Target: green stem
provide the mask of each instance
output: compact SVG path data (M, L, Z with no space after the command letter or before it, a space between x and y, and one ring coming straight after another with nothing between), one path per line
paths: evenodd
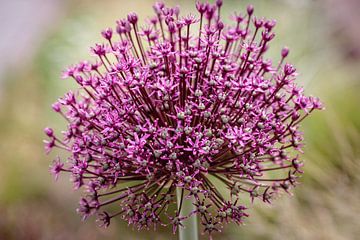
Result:
M179 233L179 240L198 240L198 229L197 216L198 215L194 214L188 218L182 221L182 223L184 227L180 226L179 227L178 229ZM177 188L177 200L178 206L179 208L181 203L180 217L187 216L193 211L197 209L195 205L193 205L193 197L189 199L185 199L185 194L181 192L185 191L181 188Z

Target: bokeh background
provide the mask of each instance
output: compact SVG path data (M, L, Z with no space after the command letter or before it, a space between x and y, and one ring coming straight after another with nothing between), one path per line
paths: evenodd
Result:
M23 239L27 240L50 239L75 239L79 240L106 239L177 239L168 230L137 232L120 220L114 223L106 230L97 227L94 218L82 223L75 211L80 193L74 191L66 175L55 182L47 169L55 154L45 155L43 149L43 127L50 125L58 129L64 128L65 124L51 109L50 105L68 89L76 87L71 82L60 80L61 71L69 64L88 58L90 45L102 39L98 32L108 26L114 26L115 20L124 17L131 11L136 11L142 19L152 14L152 0L0 0L0 206L0 240ZM317 112L303 123L306 141L305 156L305 173L292 197L282 196L271 206L255 203L244 226L230 226L220 235L215 235L215 239L309 239L343 240L359 239L360 233L360 33L360 0L225 0L223 14L229 15L236 11L244 11L247 4L251 2L255 7L256 15L277 19L276 34L269 56L278 57L282 46L287 45L291 50L289 61L296 65L300 74L298 80L304 87L306 94L320 96L326 107L326 111ZM180 4L184 13L194 9L194 1L167 1L169 5Z

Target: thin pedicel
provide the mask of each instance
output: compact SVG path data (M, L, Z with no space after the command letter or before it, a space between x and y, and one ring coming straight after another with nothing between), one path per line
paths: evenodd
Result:
M220 16L222 1L217 0L215 4L196 2L199 18L193 15L181 16L179 7L169 8L159 1L154 5L155 17L150 18L146 26L139 26L135 12L116 22L116 32L109 27L101 33L107 43L95 44L90 50L98 59L93 63L83 61L67 69L62 76L74 79L81 88L75 92L70 91L53 104L53 110L59 113L67 120L68 126L62 137L56 137L51 127L44 130L49 139L45 143L46 153L56 147L69 153L68 159L62 162L58 156L50 169L57 179L61 171L70 173L75 188L85 188L86 192L77 211L85 218L97 212L102 226L108 226L114 217L121 217L139 229L147 229L161 225L172 225L174 233L187 218L197 215L204 231L210 234L230 222L241 224L248 215L245 211L247 200L259 200L268 203L281 191L289 192L302 172L298 155L303 144L303 135L299 130L299 123L316 109L323 109L317 98L304 96L302 88L295 85L296 69L284 60L289 54L289 48L282 49L279 62L274 64L265 55L274 36L275 21L254 17L254 7L248 5L246 14L234 14L231 26L223 23ZM194 210L187 215L181 215L183 202L194 200ZM176 208L176 192L181 194L178 208ZM228 193L224 194L224 186Z

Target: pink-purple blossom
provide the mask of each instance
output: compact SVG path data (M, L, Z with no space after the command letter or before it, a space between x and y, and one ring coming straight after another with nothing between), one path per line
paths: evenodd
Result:
M75 188L85 189L85 196L81 198L78 210L84 219L97 212L102 226L108 226L112 218L119 216L140 229L147 229L163 225L172 225L173 231L182 226L182 221L195 213L203 226L203 231L209 233L221 230L226 223L241 224L247 216L248 200L270 203L276 194L282 191L289 192L302 172L299 156L303 143L303 135L299 128L300 122L316 109L321 109L322 105L317 98L305 96L302 88L296 85L295 80L297 74L295 67L284 60L289 54L289 48L283 48L277 60L267 59L266 54L274 37L275 21L255 17L253 5L248 6L245 13L232 15L233 23L228 25L221 20L220 12L223 1L217 0L215 4L196 2L197 15L181 16L178 7L170 8L159 2L154 5L155 15L145 26L140 26L137 13L130 13L126 18L116 21L115 32L110 27L101 32L105 42L96 44L90 50L97 59L93 62L83 61L68 68L62 76L76 80L81 89L75 92L70 91L52 105L53 110L61 114L67 121L68 126L62 137L56 137L51 127L44 131L49 138L45 146L48 153L54 146L69 153L62 163L58 157L50 169L57 179L59 172L69 172ZM196 209L187 216L180 216L180 209L174 210L177 188L181 189L184 200L193 198Z

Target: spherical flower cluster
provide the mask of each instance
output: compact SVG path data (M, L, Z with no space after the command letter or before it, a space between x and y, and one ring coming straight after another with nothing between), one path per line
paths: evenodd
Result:
M74 79L80 87L76 92L68 92L53 105L53 110L67 119L68 129L58 138L50 127L44 131L50 139L44 143L48 153L54 146L70 153L66 161L56 158L50 170L57 178L60 172L70 172L75 188L86 189L78 210L85 219L96 212L102 225L108 226L112 218L119 216L140 229L145 229L162 225L172 225L175 232L184 219L196 214L203 226L203 231L211 234L230 222L241 224L247 215L245 204L256 199L270 203L276 194L282 191L288 192L295 184L301 172L302 163L297 157L301 150L303 138L298 124L314 110L323 108L317 98L304 96L303 89L295 85L296 69L284 61L290 51L286 48L282 50L278 62L274 64L265 54L274 36L275 21L254 17L254 9L249 5L245 14L234 14L231 25L224 24L220 16L222 1L217 0L215 4L196 2L197 15L180 16L178 7L170 8L159 2L154 5L156 15L143 27L138 26L138 17L134 12L117 21L115 31L109 28L101 32L106 43L97 44L90 49L97 59L94 63L84 61L70 67L64 73L64 77ZM184 202L193 199L196 209L187 216L180 215L181 203L176 207L176 192L179 188Z

